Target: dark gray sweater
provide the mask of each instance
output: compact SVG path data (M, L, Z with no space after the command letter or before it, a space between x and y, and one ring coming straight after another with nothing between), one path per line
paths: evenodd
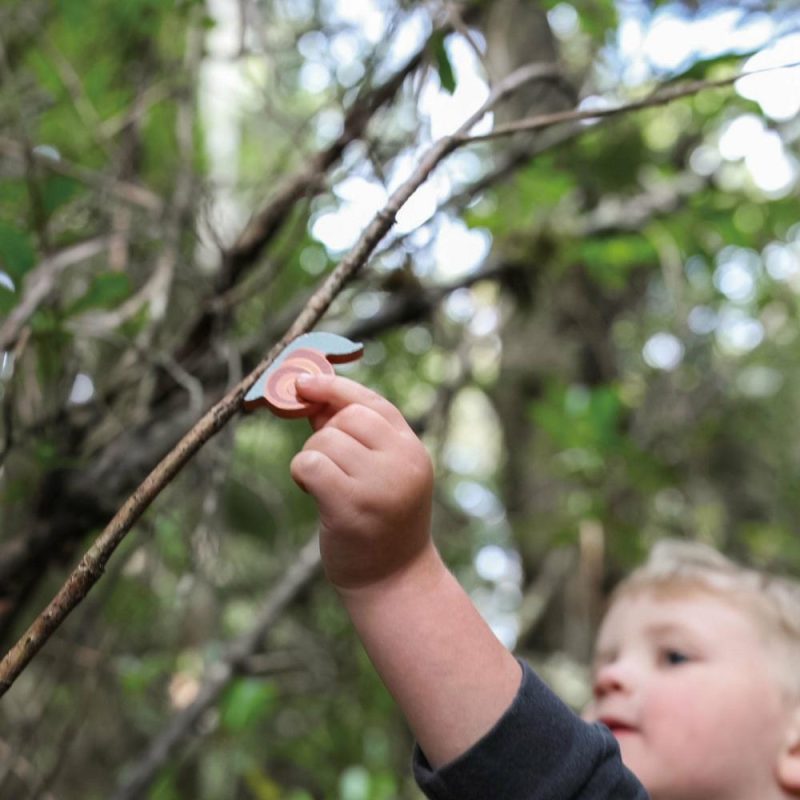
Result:
M648 800L647 793L635 777L622 763L616 741L605 725L585 723L572 711L539 679L528 665L523 664L523 679L516 699L490 732L459 758L437 770L433 770L417 746L414 756L414 775L423 792L432 800L585 800Z

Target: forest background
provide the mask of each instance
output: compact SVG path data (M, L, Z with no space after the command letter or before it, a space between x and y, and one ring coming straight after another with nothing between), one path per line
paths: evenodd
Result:
M423 437L436 465L435 537L445 557L496 631L577 709L587 697L587 661L603 601L615 581L665 535L704 540L748 562L800 576L800 357L798 353L800 273L800 69L771 70L734 83L735 75L800 62L800 2L522 2L398 2L383 0L3 0L0 9L0 647L0 796L18 799L278 800L419 798L409 775L410 737L319 572L313 503L290 480L287 465L309 432L306 423L239 411L245 386L290 337L315 326L365 342L363 361L341 370L392 398ZM488 102L467 135L458 127Z

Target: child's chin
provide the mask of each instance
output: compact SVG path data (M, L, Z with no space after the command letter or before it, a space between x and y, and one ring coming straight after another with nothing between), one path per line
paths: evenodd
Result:
M648 759L647 755L644 751L640 736L635 731L627 730L615 735L623 762L633 773L640 777L640 772L645 771L648 763Z

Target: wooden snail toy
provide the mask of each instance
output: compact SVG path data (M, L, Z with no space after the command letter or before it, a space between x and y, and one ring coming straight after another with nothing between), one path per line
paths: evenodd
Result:
M335 374L334 364L350 362L363 356L363 345L336 334L321 332L312 332L300 336L291 342L280 355L258 379L244 397L243 403L245 410L252 410L264 406L268 408L276 415L283 418L297 418L311 416L317 407L304 401L296 395L295 380L300 374Z

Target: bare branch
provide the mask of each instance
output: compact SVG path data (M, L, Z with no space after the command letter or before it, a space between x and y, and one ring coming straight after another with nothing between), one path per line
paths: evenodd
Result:
M36 163L52 172L72 178L96 190L102 194L107 193L129 204L141 207L154 214L162 214L164 205L160 197L145 187L129 182L116 180L101 173L71 163L60 157L54 157L46 152L34 148L31 155ZM11 139L0 136L0 155L25 164L25 146Z
M268 204L252 218L233 246L225 253L225 260L229 267L228 285L232 285L243 265L252 262L275 234L296 202L321 183L320 177L337 161L347 144L361 136L367 124L377 110L395 94L408 75L416 69L425 54L424 47L394 75L381 86L351 108L345 118L341 135L328 147L315 154L302 171L285 182L276 192Z
M173 92L167 82L152 84L137 96L132 107L119 114L102 121L99 126L100 134L107 139L111 139L124 129L141 120L152 107L171 97Z
M607 108L584 110L573 110L539 115L497 127L489 133L462 137L462 143L485 141L521 132L526 132L549 128L562 123L585 121L614 116L668 104L682 98L694 95L707 89L727 87L746 77L762 73L799 67L800 61L788 64L755 70L722 79L698 81L659 89L649 97L642 100Z
M63 85L71 99L77 116L83 123L85 129L92 137L97 147L101 149L106 156L110 156L109 141L102 128L102 120L85 89L80 76L71 63L58 47L51 37L44 37L44 49L52 61Z
M46 299L55 287L58 279L65 269L77 263L93 257L103 251L108 245L108 237L98 237L66 248L50 256L40 263L38 267L28 273L25 280L25 290L22 300L14 308L0 328L0 352L9 349L17 339L23 327Z
M458 4L449 0L445 0L444 4L444 13L454 30L461 35L473 51L478 59L485 65L485 54L469 29L462 15L462 11Z
M253 265L280 230L299 200L320 194L324 187L324 175L338 161L348 144L363 136L370 121L376 112L396 94L406 79L422 62L428 47L427 41L399 70L382 84L356 100L346 114L341 135L331 144L317 152L307 160L306 166L297 173L285 179L262 208L256 212L235 241L223 254L221 266L211 302L195 320L176 357L181 362L191 352L203 352L207 346L209 332L221 309L216 299L225 294L238 283L244 271Z

